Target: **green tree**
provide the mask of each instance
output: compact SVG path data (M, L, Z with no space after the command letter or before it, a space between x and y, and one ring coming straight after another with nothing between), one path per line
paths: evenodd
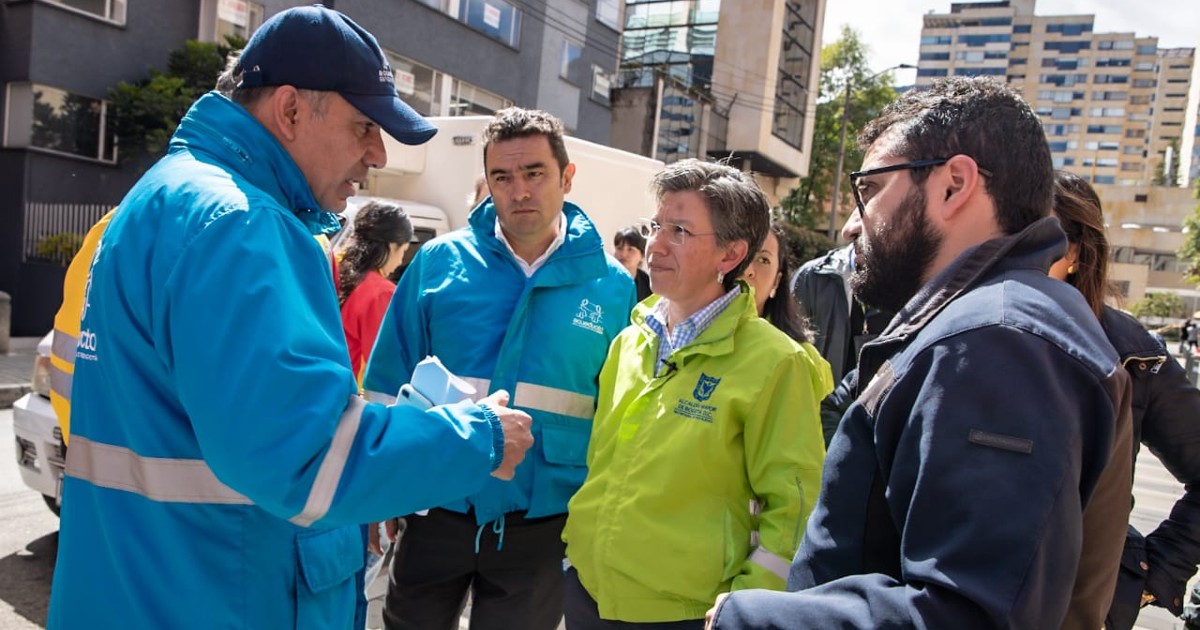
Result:
M1168 152L1164 151L1162 155L1164 163L1159 165L1155 172L1152 180L1152 184L1158 186L1168 186L1175 187L1179 186L1181 169L1180 143L1179 139L1173 139L1169 144L1172 160L1170 165L1165 164L1166 156ZM1165 171L1163 166L1168 166Z
M1199 203L1183 221L1183 230L1185 237L1184 243L1177 252L1178 259L1188 264L1185 274L1186 281L1193 283L1200 282L1200 205ZM1200 180L1197 180L1194 190L1194 196L1200 200Z
M113 125L122 149L122 159L127 160L137 155L147 154L153 157L163 153L180 120L195 100L212 89L229 53L245 46L245 40L227 35L225 43L204 42L189 40L180 48L170 52L167 72L152 68L146 78L134 83L122 82L110 90L109 98L113 111Z
M1173 317L1181 317L1185 315L1185 308L1182 298L1175 293L1163 292L1146 293L1144 298L1132 304L1129 310L1137 318L1152 317L1158 317L1162 318Z
M897 97L892 86L893 78L890 72L875 75L868 65L869 49L857 31L848 26L843 26L840 39L822 48L820 85L808 175L781 201L782 215L786 221L810 230L825 231L829 222L829 203L837 161L847 82L851 88L850 110L847 119L847 135L838 207L843 218L853 206L849 183L849 173L859 168L864 155L855 142L858 134L869 121L878 115L882 108Z

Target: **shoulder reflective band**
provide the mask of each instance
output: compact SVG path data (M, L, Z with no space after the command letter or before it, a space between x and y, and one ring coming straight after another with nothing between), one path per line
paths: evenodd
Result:
M127 491L161 502L225 504L252 504L250 500L219 481L204 460L144 457L127 448L93 442L79 435L72 435L67 455L66 474L101 487Z
M567 390L554 388L522 382L517 384L512 403L515 406L591 420L595 411L595 398L590 396Z
M790 562L779 556L758 546L750 555L749 561L759 565L786 581L790 570Z
M74 364L78 342L78 338L63 331L57 328L53 330L51 350L52 354L68 364Z
M366 404L359 396L351 396L345 410L339 420L329 447L321 464L304 508L302 512L290 519L292 523L306 528L324 516L332 503L361 421L361 416Z

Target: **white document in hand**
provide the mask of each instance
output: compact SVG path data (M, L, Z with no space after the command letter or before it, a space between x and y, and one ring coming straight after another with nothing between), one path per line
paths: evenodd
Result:
M474 386L449 371L436 356L426 356L414 369L410 382L401 386L397 396L397 404L405 404L424 409L439 405L449 404L476 397L477 391ZM428 514L428 509L417 511L415 515L424 516Z
M447 370L436 356L428 356L414 367L410 382L401 387L397 397L397 404L409 404L423 409L439 405L450 404L468 399L475 399L478 392L471 384Z

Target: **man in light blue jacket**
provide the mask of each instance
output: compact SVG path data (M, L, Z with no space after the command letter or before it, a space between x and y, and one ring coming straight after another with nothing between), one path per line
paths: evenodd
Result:
M511 482L495 480L465 500L445 502L425 516L411 517L397 549L383 619L388 630L456 630L463 597L471 589L473 630L554 630L562 614L564 544L561 539L568 501L583 482L598 379L610 343L627 324L636 297L632 279L616 260L604 252L603 239L582 209L564 200L575 173L562 140L562 123L545 112L513 108L498 112L483 134L485 175L491 195L472 210L468 226L423 245L402 277L380 329L363 384L369 395L388 395L409 379L415 364L427 355L437 355L449 370L473 382L479 392L513 391L512 404L532 415L536 445Z
M397 98L389 66L374 38L340 13L317 6L288 10L265 22L221 84L236 85L229 98L215 92L199 99L181 122L166 155L129 191L96 250L85 295L74 382L71 443L68 451L59 550L49 613L49 628L361 628L365 609L360 579L366 541L361 523L468 495L482 488L490 475L509 479L531 441L528 415L505 407L507 394L425 411L366 403L357 398L328 261L313 236L337 229L335 215L369 171L386 161L380 128L409 145L426 141L437 131Z

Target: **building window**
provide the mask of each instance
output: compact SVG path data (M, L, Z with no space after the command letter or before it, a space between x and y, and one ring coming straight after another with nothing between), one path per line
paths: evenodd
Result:
M950 59L950 52L923 52L919 54L919 60L924 61L945 61Z
M417 0L423 4L440 11L482 33L515 48L519 46L521 21L521 9L503 0Z
M1138 203L1146 203L1148 200L1148 195L1143 193L1144 194L1135 194L1134 201Z
M720 0L678 0L671 2L626 2L625 15L625 27L622 35L621 72L619 83L621 87L649 87L654 86L658 71L689 86L704 90L717 89L712 85L712 71L716 42Z
M1013 33L1031 33L1031 24L1018 24L1013 26Z
M701 140L700 136L703 111L703 103L695 98L674 81L663 81L662 103L659 116L656 158L666 163L671 163L686 158L702 158L700 151Z
M397 92L403 101L419 113L426 116L441 115L440 89L438 87L443 76L432 69L409 59L386 50L385 52L389 64L392 68Z
M921 37L920 44L923 45L948 45L952 43L952 37L948 35L942 35L940 36L925 36Z
M799 0L788 0L785 5L784 28L779 56L772 133L795 148L802 148L812 61L812 51L816 36L814 31L817 3Z
M68 92L60 89L38 84L22 83L9 83L7 99L8 109L4 127L4 146L12 148L30 147L112 163L117 159L116 137L108 121L108 105L106 101Z
M918 77L944 77L948 76L948 69L944 68L919 68L916 73Z
M620 4L619 0L597 0L595 13L597 21L615 30L620 30Z
M225 42L227 37L231 36L243 39L248 39L264 20L264 8L262 4L245 0L217 0L217 9L214 40L218 42Z
M578 74L577 70L582 54L583 46L567 39L564 39L560 56L559 77L573 83L578 82Z
M46 0L49 2L102 18L120 24L124 24L126 20L126 0Z
M452 79L450 106L450 115L457 116L491 115L500 110L512 105L512 102L499 95L457 79Z
M1092 32L1092 23L1075 23L1073 24L1047 24L1046 29L1046 33L1060 33L1064 36L1079 36L1083 34Z
M1065 54L1071 54L1090 49L1091 45L1091 41L1048 41L1043 44L1044 50L1055 50Z
M1011 34L973 34L971 35L960 35L957 42L969 46L983 46L992 43L1007 43L1011 41Z
M1005 75L1007 71L1007 67L985 67L981 68L957 68L955 72L955 76L1001 76Z
M606 106L611 106L611 90L613 79L611 73L607 72L600 66L592 65L592 85L590 98L594 101L602 104Z

